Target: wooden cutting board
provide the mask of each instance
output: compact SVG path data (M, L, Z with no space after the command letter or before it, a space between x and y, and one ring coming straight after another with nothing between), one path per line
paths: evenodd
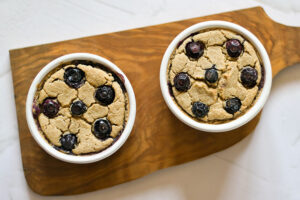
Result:
M254 130L259 120L260 115L242 127L233 131L215 134L197 131L181 123L168 109L163 99L159 84L159 72L161 60L165 50L173 38L184 29L196 23L211 20L225 20L239 24L254 33L264 45L270 55L274 77L281 70L286 67L300 62L300 28L289 27L276 23L270 19L260 7L224 13L153 26L60 42L13 50L10 51L11 66L13 74L15 97L19 128L19 132L23 166L26 179L31 189L36 192L43 195L64 195L77 194L97 190L133 180L158 170L197 159L224 149L238 142ZM135 125L130 137L121 149L112 156L104 160L91 164L79 165L62 162L50 156L41 149L32 137L27 126L25 116L25 103L27 92L32 80L42 67L52 60L62 55L75 52L87 52L102 56L112 61L123 70L131 82L136 95L137 105L137 113Z

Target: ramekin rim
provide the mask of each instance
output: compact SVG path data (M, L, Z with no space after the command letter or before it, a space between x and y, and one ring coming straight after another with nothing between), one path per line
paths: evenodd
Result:
M270 60L268 55L264 47L257 37L249 31L241 26L227 21L213 20L215 21L211 21L201 22L193 25L184 30L175 37L169 45L164 55L161 63L160 74L160 85L163 97L167 105L173 114L181 121L191 127L198 130L209 132L223 132L232 130L242 126L248 122L252 119L258 114L265 104L270 92L272 83L272 72ZM167 71L169 59L177 45L181 41L190 35L201 30L208 29L212 28L224 28L238 33L245 37L254 45L260 56L262 60L265 72L264 77L264 85L261 93L254 105L244 114L236 119L225 123L219 124L211 124L194 120L181 110L177 104L174 101L169 93L167 78Z
M90 163L99 161L106 158L116 152L125 142L129 136L132 130L134 124L136 113L136 104L135 95L131 84L127 77L121 69L113 63L107 59L103 57L94 54L88 53L71 53L59 57L53 60L41 69L32 82L27 95L26 104L26 118L29 129L31 134L35 140L39 145L43 149L50 155L60 160L71 163L82 164ZM129 114L127 122L123 131L119 138L112 145L100 152L88 155L71 155L63 153L53 148L39 131L34 119L32 111L33 102L35 93L38 85L47 74L56 67L63 63L68 62L74 60L87 60L97 62L103 65L114 72L118 73L124 80L124 84L129 100Z

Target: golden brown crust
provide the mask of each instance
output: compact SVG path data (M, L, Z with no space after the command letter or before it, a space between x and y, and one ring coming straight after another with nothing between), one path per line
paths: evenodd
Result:
M228 30L222 29L213 29L194 34L185 39L178 48L174 50L169 62L167 73L167 78L172 87L172 91L174 95L174 100L179 107L190 116L196 120L203 121L210 123L223 123L229 120L235 119L245 113L254 103L260 93L258 86L261 79L261 64L258 53L255 50L251 43L250 43L240 35ZM240 71L246 66L254 67L258 73L257 85L250 89L244 87L241 82L240 77ZM198 59L189 58L186 54L185 49L186 44L192 41L202 41L205 45L204 54ZM228 39L237 39L243 44L244 50L238 58L233 58L228 55L226 49L225 44ZM185 92L177 91L174 85L174 77L180 72L186 72L190 78L191 86L189 90ZM241 101L242 104L240 110L233 115L224 110L226 100L237 96ZM199 101L209 106L209 112L204 118L196 118L192 111L192 103L198 101ZM218 81L212 84L205 81L205 74L206 70L214 66L217 70L218 74Z
M69 133L76 134L78 142L74 149L71 152L75 154L83 154L101 151L113 143L114 139L122 132L126 123L129 110L127 93L123 91L119 81L117 81L111 73L96 67L88 65L79 64L77 65L67 65L63 67L61 65L47 75L38 87L38 89L35 95L35 102L37 102L40 106L47 97L56 98L60 105L60 109L57 116L53 118L49 118L41 112L37 119L42 133L49 142L54 145L59 147L61 146L60 139L62 135ZM77 67L84 71L86 80L82 86L77 89L69 87L64 81L64 71L69 67ZM99 118L108 119L112 126L111 138L104 140L97 139L92 132L92 124ZM106 106L101 105L96 101L94 96L97 88L102 85L111 85L115 92L115 99L110 105ZM72 116L70 109L71 103L78 100L80 100L85 103L87 107L87 111L79 117Z

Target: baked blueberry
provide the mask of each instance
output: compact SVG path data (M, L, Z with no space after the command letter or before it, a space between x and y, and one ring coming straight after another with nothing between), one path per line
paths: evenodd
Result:
M226 46L227 52L229 56L235 58L239 56L243 50L244 48L240 41L237 39L231 39L226 42Z
M72 115L80 115L84 113L85 111L86 113L87 107L82 101L78 100L79 101L76 101L72 103L70 108Z
M36 120L41 112L40 106L38 105L36 101L34 101L32 106L32 110L33 116Z
M66 134L62 136L61 135L60 141L62 149L66 151L70 151L75 148L75 146L77 143L77 136L75 134L69 133L70 134Z
M52 118L56 116L59 110L60 105L59 104L55 99L48 98L44 100L42 104L42 111L47 117Z
M105 85L100 86L96 91L95 96L95 98L103 105L107 105L111 104L114 100L115 96L115 92L113 88L111 86Z
M244 67L242 71L241 72L240 78L243 86L247 88L252 88L256 85L257 77L258 79L258 74L256 69L249 66L248 67Z
M110 134L112 130L111 124L108 120L104 119L99 119L95 121L92 129L93 134L99 139L105 140L106 139L111 136L110 135Z
M202 56L203 55L205 46L203 42L198 42L200 41L195 42L194 41L187 43L185 49L186 51L186 55L192 58L196 59Z
M228 113L233 114L238 111L239 111L239 110L241 106L241 102L239 98L235 97L227 100L226 101L225 109Z
M183 91L187 91L190 87L190 79L187 73L183 72L181 72L177 74L174 78L174 85L177 90L183 92Z
M85 79L85 74L81 69L72 67L70 67L66 69L64 75L64 80L66 84L73 88L78 88L84 83Z
M199 118L201 118L205 116L209 111L209 107L205 104L201 102L194 102L192 106L192 111L195 116Z
M215 83L218 79L218 74L217 70L213 67L211 68L206 70L205 75L205 80L210 83Z

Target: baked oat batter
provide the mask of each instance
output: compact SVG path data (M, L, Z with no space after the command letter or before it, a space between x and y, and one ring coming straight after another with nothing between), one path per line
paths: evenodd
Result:
M262 65L258 54L252 44L240 35L228 30L222 29L214 29L212 30L206 30L192 35L183 40L174 51L170 59L167 73L167 77L169 84L170 92L178 106L187 114L196 120L203 121L209 123L223 123L236 118L244 113L253 105L260 93L262 76Z
M39 86L35 96L34 108L33 111L41 132L52 145L59 150L66 153L79 154L84 154L96 152L103 150L112 144L118 137L124 129L127 120L128 110L128 98L123 84L114 73L109 71L104 67L92 66L93 64L84 62L76 62L60 66L50 73Z

